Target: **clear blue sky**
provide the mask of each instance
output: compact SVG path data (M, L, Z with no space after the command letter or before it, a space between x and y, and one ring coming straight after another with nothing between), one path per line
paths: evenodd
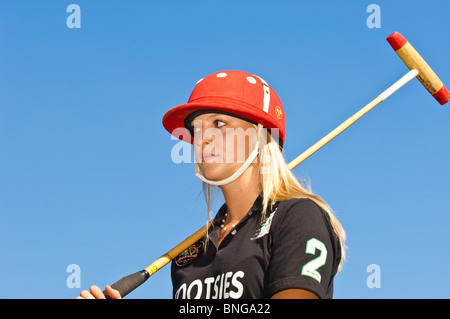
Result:
M104 286L145 267L203 225L206 215L201 183L194 175L193 164L174 164L169 155L175 143L161 125L161 118L168 109L186 101L197 80L214 71L236 69L259 75L275 89L283 102L287 118L286 159L290 161L374 98L408 71L384 38L398 30L413 44L449 88L450 84L449 2L445 0L419 1L266 1L197 1L98 1L76 0L26 1L0 1L0 298L73 298L93 284ZM450 266L450 182L450 105L440 106L415 79L368 114L348 130L295 169L296 175L310 180L313 190L331 205L347 232L348 258L343 270L335 279L335 298L449 298ZM135 298L171 298L170 267L165 267L129 296ZM81 9L81 28L67 28L67 5L77 3ZM81 288L68 288L66 266L77 264L81 270ZM366 21L370 14L366 9L373 2L381 8L381 28L369 28ZM372 264L380 265L381 288L367 287L367 267Z

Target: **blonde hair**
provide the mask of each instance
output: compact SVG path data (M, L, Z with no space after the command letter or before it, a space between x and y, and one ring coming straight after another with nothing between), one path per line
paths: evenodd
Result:
M298 179L291 171L288 167L279 145L277 141L273 139L270 133L265 130L267 134L262 134L261 145L259 153L259 181L260 193L262 196L262 219L264 220L266 216L268 208L272 206L275 202L297 198L305 198L314 201L328 216L332 227L339 241L341 250L341 258L337 271L341 270L345 257L346 246L345 245L346 234L342 226L327 203L319 196L313 193L310 186L306 181ZM203 190L208 210L207 219L209 224L212 203L212 196L213 186L203 183ZM208 230L205 235L208 237Z

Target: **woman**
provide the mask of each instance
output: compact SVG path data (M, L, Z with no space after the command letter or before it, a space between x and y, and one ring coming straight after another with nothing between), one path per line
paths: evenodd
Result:
M225 200L209 227L204 239L190 247L172 261L173 298L331 298L333 293L333 278L340 269L345 256L345 232L328 206L319 196L315 195L290 172L282 155L282 149L285 138L285 118L282 104L274 90L262 79L249 73L238 71L224 71L214 73L197 82L188 102L169 110L163 118L163 126L175 136L193 144L196 162L195 166L196 174L203 182L209 220L212 198L212 187L219 186ZM103 297L99 287L93 287L90 292L83 291L84 297ZM111 297L121 297L108 286L106 290Z

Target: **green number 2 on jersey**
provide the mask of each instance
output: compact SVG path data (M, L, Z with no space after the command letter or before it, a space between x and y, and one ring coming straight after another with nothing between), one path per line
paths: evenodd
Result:
M308 240L306 245L306 249L305 253L315 255L317 250L321 251L320 252L319 256L305 264L302 269L301 275L308 276L316 280L320 283L321 279L321 275L318 271L319 268L326 264L327 251L326 246L320 241L315 238L311 238L313 239Z

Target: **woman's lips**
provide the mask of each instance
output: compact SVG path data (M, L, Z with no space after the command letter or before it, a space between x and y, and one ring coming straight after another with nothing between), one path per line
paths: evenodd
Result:
M202 157L202 162L210 162L217 157L217 155L209 154L203 154Z

